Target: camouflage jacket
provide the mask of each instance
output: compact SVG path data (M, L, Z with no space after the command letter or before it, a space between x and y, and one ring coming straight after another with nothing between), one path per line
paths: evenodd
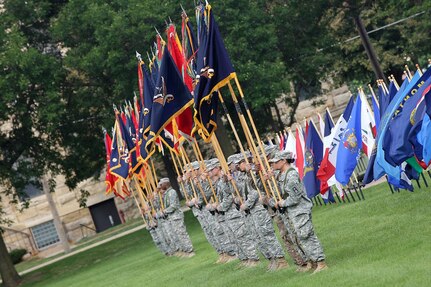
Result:
M291 168L286 171L279 174L278 179L279 189L282 196L284 200L284 207L287 207L287 212L289 216L294 216L298 214L308 213L311 212L312 204L311 200L307 197L304 186L299 177L299 173L293 168Z

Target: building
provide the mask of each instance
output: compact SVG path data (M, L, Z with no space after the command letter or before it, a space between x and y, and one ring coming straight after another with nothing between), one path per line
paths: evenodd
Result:
M69 243L73 245L82 239L134 218L141 216L132 197L123 200L112 195L105 195L104 174L98 180L90 179L83 182L74 190L70 191L64 183L64 178L60 176L55 178L56 184L55 191L52 196L68 239ZM1 203L8 218L13 222L11 226L2 227L4 231L3 236L8 250L24 248L32 255L37 255L41 257L46 257L61 251L62 249L57 231L54 225L53 218L46 196L42 190L33 185L28 185L25 190L30 200L30 207L21 211L21 205L11 205L6 199ZM87 190L90 194L85 208L80 207L78 201L80 190Z

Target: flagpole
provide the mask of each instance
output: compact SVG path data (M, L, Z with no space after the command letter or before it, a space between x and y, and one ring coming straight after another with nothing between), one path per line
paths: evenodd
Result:
M222 169L224 169L226 175L231 174L224 155L219 144L217 137L214 134L211 138L211 142L218 158L220 162ZM239 200L241 205L243 204L243 201L236 184L235 180L234 179L230 181L235 192Z
M181 173L180 173L175 159L173 153L171 149L169 149L172 159L173 163L174 163L174 167L176 171L178 176L181 176ZM187 193L187 190L186 190L182 181L180 181L180 183L182 190L183 190L186 201L189 201Z
M193 168L191 164L190 160L187 155L183 146L181 146L180 149L181 149L181 153L183 157L184 158L185 158L190 167L190 169L194 178L197 179L196 182L197 180L196 184L201 194L206 205L208 204L208 202L206 198L205 194L199 181L197 178L196 172ZM193 184L192 180L191 183L192 184Z
M194 138L192 146L196 157L203 171L206 173L206 166L201 152L196 139ZM216 194L215 190L213 186L212 181L208 175L209 174L206 174L206 178L208 182L216 203L218 203L218 198Z
M180 167L182 170L186 170L186 167L188 167L187 163L186 163L184 158L181 155L181 159L180 161L180 156L173 153L177 158L178 164L179 162ZM193 193L194 198L198 199L197 193L194 186L192 181L190 177L189 180ZM183 165L181 167L181 160L183 161ZM190 173L191 171L191 167L189 169Z
M218 94L220 102L230 125L240 149L241 153L246 161L248 160L246 156L245 151L238 134L234 126L232 119L221 94L218 90ZM269 198L270 196L266 186L265 181L263 179L261 171L258 172L261 177L262 182L266 193ZM252 171L250 171L250 174L257 189L257 181ZM275 193L271 190L273 194L274 199L275 197ZM259 195L261 196L260 193L259 191Z
M137 201L136 196L132 188L132 194L136 205L143 220L146 225L148 226L148 222L147 222L143 213L142 214L142 209L140 208L138 200Z
M236 77L234 78L242 100L249 118L251 125L254 130L257 141L262 153L263 158L266 165L264 165L260 157L257 153L258 150L254 142L252 137L251 132L246 122L243 114L239 105L238 100L235 94L230 82L228 82L228 86L238 114L241 124L243 128L244 132L250 136L251 142L250 151L255 152L255 156L262 168L267 167L263 170L266 172L271 169L264 149L261 143L261 140L258 134L252 117L250 111L247 106L240 86L238 81ZM278 186L276 181L274 175L271 175L272 182L278 198L278 200L283 200L278 189Z

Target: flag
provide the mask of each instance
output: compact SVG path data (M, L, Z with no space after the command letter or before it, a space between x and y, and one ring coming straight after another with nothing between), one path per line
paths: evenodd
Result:
M380 123L380 110L378 102L374 94L372 92L372 106L374 115L374 119L376 126L376 130L378 130ZM376 134L373 135L376 136Z
M421 129L419 133L417 135L417 139L418 141L421 145L423 150L422 151L422 157L426 165L429 166L431 163L431 122L429 113L426 113L424 116Z
M127 180L129 173L129 151L123 141L121 134L120 127L119 127L121 120L118 116L114 125L114 131L113 135L111 155L110 162L110 171L113 175L117 177L116 184L120 180ZM119 192L118 188L115 189Z
M324 136L325 126L325 124L324 120L321 116L320 113L317 113L318 118L319 122L319 126L320 130L319 131L323 139Z
M422 77L417 85L418 89L414 89L405 97L403 101L395 111L393 114L392 118L389 119L385 136L384 142L389 142L391 143L383 147L385 154L385 158L387 162L394 166L400 165L406 160L414 156L414 151L408 137L411 130L416 121L421 121L424 115L425 105L424 98L426 94L430 92L431 88L431 69L428 69ZM415 117L419 114L419 118Z
M209 139L215 131L217 127L218 95L218 90L227 84L230 80L235 78L236 74L230 60L222 39L210 5L206 5L205 9L205 13L208 25L207 27L208 33L202 33L202 37L197 59L197 83L194 92L194 115L195 127L192 133L199 130L201 135L205 141L209 141Z
M110 169L110 161L111 155L112 141L107 131L105 129L104 132L104 139L106 154L106 173L105 177L106 189L106 194L108 194L115 191L115 183L116 179L115 175L111 174Z
M358 94L358 96L361 100L360 114L361 118L360 118L362 146L363 151L369 159L371 157L373 146L374 148L374 136L376 133L374 118L370 107L366 98L362 90Z
M337 181L344 185L347 185L352 174L357 164L357 161L360 155L360 151L362 147L361 132L361 111L362 101L359 94L354 105L352 111L350 118L347 124L346 129L343 133L340 144L338 150L335 175Z
M137 136L138 144L137 142L138 150L137 156L139 161L144 162L147 157L147 152L145 148L148 135L150 130L151 120L151 112L153 97L155 93L155 88L153 82L143 61L139 62L138 76L138 80L142 82L142 94L140 94L139 112L138 129L139 131ZM139 79L140 76L143 79Z
M323 143L315 126L312 120L310 121L307 138L306 139L305 146L303 174L303 181L308 197L312 198L320 193L320 182L316 176L318 169L323 157Z
M166 30L167 36L167 44L168 50L185 84L191 93L193 93L193 88L192 79L186 70L187 70L186 64L180 41L176 32L175 26L171 23ZM172 136L172 140L175 145L184 140L183 136L186 138L190 137L193 125L193 117L191 109L186 109L181 113L165 128Z
M154 145L157 138L167 125L171 123L172 119L179 116L183 111L190 107L193 103L193 99L191 93L184 84L180 74L169 52L165 49L161 63L159 77L155 88L156 90L152 102L150 126L150 129L146 145L146 150L150 156L154 150Z
M296 141L295 137L289 127L288 132L287 139L286 141L284 150L287 151L291 152L293 154L293 158L296 159Z
M284 137L282 133L280 131L279 138L279 150L282 150L280 151L284 150Z
M328 141L328 145L325 149L324 157L321 163L318 171L317 176L321 181L326 181L328 185L323 185L323 189L321 192L325 193L327 187L337 184L335 177L335 172L337 164L337 159L338 149L343 136L343 134L346 129L348 120L349 120L354 103L352 95L343 113L338 120L331 132L331 134L327 140Z
M296 161L295 159L296 165L301 180L303 178L304 162L304 156L305 144L303 135L303 131L299 125L297 125L296 132Z
M182 25L181 29L182 39L182 47L183 53L186 63L186 71L190 77L195 78L195 72L197 68L196 63L197 44L196 39L193 28L190 22L188 17L184 11L182 14Z
M383 140L387 137L384 136L387 130L389 121L392 117L397 109L404 103L406 96L410 97L411 90L417 90L419 82L421 82L419 73L416 73L413 77L411 81L403 91L400 87L398 92L387 108L383 116L382 117L378 134L376 146L377 150L376 154L376 158L373 169L374 179L377 179L384 175L385 173L391 176L395 179L400 179L400 171L399 166L395 167L386 161L383 146L387 146L391 144L391 143Z
M127 148L129 154L128 159L128 161L130 165L131 172L138 173L141 165L141 162L138 161L136 150L136 141L133 141L132 135L131 131L136 129L135 128L130 126L129 120L126 118L128 124L123 123L123 121L119 120L118 119L119 125L119 129L126 148Z
M323 154L324 154L323 158L327 160L327 152L329 151L330 145L332 140L331 135L334 128L334 124L331 116L328 109L327 111L326 109L325 116L323 126L322 137L323 135ZM320 183L320 192L324 200L327 200L329 195L328 193L329 187L327 183L327 181L324 177L323 180L319 177ZM317 177L319 174L319 172L323 162L322 158L322 161L318 171L316 175Z

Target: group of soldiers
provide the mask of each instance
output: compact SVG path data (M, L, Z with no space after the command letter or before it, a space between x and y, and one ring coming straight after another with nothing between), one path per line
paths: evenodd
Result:
M288 267L283 248L276 236L273 220L276 224L287 251L297 267L297 272L318 272L327 268L322 247L314 231L311 214L312 202L307 196L299 175L293 165L294 161L292 153L278 150L277 146L264 146L266 159L271 165L271 169L263 175L259 164L250 153L233 154L227 158L228 171L222 168L220 161L216 158L199 162L193 162L184 167L183 175L178 177L181 192L186 199L186 203L200 224L207 240L219 255L217 263L226 263L236 259L240 259L242 267L251 267L259 264L259 252L269 261L268 270L274 271ZM154 194L152 202L157 212L150 213L148 204L143 210L147 217L149 231L157 247L165 254L186 257L194 256L192 244L186 230L177 192L171 186L168 178L162 178L157 189L158 194ZM280 196L274 195L275 188ZM272 189L272 194L267 191Z

